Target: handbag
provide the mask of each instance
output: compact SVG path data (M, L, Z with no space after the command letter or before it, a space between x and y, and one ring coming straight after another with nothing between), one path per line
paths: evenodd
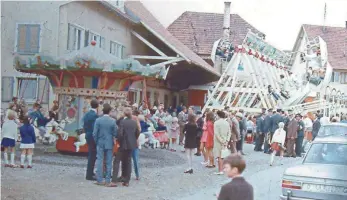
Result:
M227 157L231 154L231 152L227 147L223 147L221 151L221 158L223 159Z

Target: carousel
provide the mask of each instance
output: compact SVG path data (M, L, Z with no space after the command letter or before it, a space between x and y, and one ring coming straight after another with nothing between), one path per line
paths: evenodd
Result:
M59 152L77 152L84 153L88 152L88 148L83 138L83 116L90 108L90 101L93 99L98 99L100 103L99 112L101 112L102 104L107 103L111 105L114 109L112 114L117 116L122 112L124 107L129 105L128 98L128 93L132 84L139 82L142 90L143 100L146 100L146 80L150 80L165 79L169 70L165 65L156 65L152 66L146 65L142 65L139 61L132 59L122 59L118 58L98 47L95 41L91 41L91 45L57 58L42 54L38 54L28 58L16 54L14 62L15 67L17 71L33 74L38 74L46 76L53 88L55 96L55 100L58 104L57 115L58 113L58 120L53 120L47 124L45 135L40 140L45 144L54 145Z

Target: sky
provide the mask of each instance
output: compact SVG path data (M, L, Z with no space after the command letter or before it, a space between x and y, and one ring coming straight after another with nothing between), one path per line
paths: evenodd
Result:
M231 0L231 13L238 14L260 31L266 34L266 40L274 46L283 50L290 50L292 49L302 24L309 24L333 26L344 27L347 20L347 0ZM166 27L179 17L184 11L190 11L220 13L224 13L224 0L140 0L165 27ZM326 2L326 20L324 20L324 6Z

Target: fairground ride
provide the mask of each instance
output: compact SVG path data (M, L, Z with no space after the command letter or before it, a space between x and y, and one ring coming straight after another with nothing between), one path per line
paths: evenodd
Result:
M229 40L228 34L214 44L211 57L215 64L222 66L222 75L217 83L210 90L203 111L208 108L213 109L221 109L227 106L234 110L242 109L251 113L257 113L261 112L261 108L280 108L284 110L292 110L297 113L310 112L320 110L324 111L324 116L331 116L339 112L346 107L346 99L343 93L335 90L336 94L332 94L326 91L331 90L328 86L332 75L332 69L327 60L327 47L321 36L306 42L306 47L305 51L301 53L302 62L306 62L306 66L301 69L293 71L288 66L292 53L286 53L281 51L264 41L262 37L250 31L249 31L242 44L238 46L233 46ZM309 96L313 98L308 102Z

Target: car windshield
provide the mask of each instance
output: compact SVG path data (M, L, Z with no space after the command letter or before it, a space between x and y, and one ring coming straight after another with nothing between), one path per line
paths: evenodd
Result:
M323 126L319 129L318 136L326 136L337 135L335 136L340 135L338 136L342 135L346 135L347 137L347 126L337 125L329 125L327 126Z
M304 163L311 163L326 164L347 165L347 144L333 143L315 143L317 144L312 144L311 148L310 148L304 161Z

